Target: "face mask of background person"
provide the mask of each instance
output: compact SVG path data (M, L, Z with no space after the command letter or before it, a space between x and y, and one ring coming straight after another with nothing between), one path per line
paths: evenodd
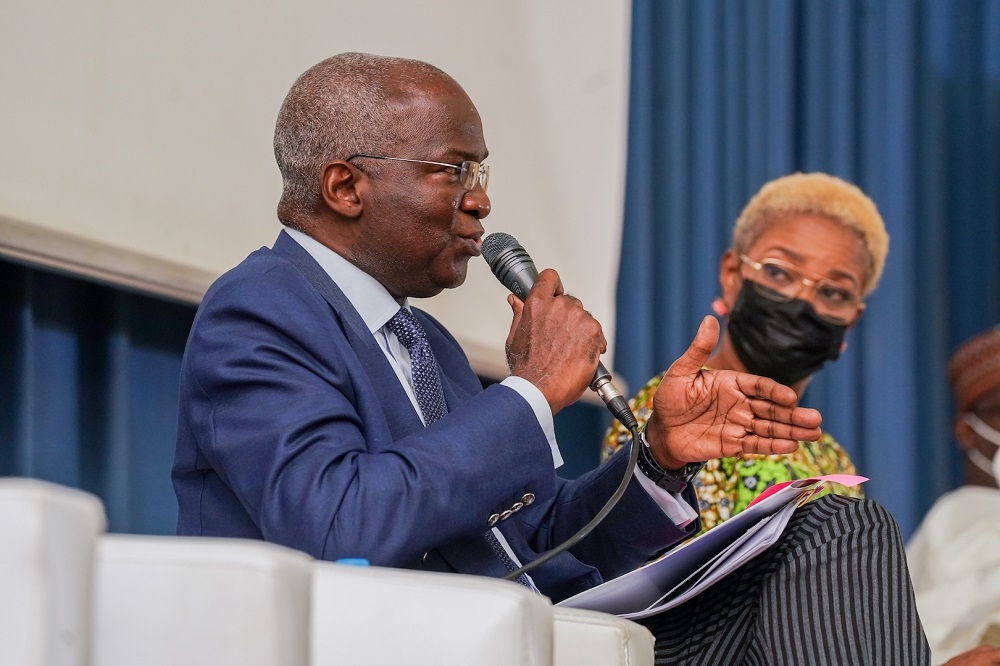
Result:
M980 419L976 414L970 412L963 415L963 419L977 435L998 447L991 460L977 448L973 446L966 450L966 455L974 465L993 478L995 484L1000 485L1000 447L1000 432L990 426Z
M792 385L818 371L826 361L838 359L847 326L835 325L820 318L811 304L799 299L781 302L768 299L761 295L749 279L745 279L740 293L730 313L727 327L735 352L749 372L769 377L785 385Z

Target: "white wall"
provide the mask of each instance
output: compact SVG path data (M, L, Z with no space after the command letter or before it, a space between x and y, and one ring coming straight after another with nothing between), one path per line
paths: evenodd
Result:
M232 0L6 0L0 12L0 207L0 252L195 301L209 281L261 245L270 244L280 227L273 215L281 184L271 150L271 136L278 107L297 74L337 51L357 50L425 59L450 73L464 86L480 110L490 151L492 214L486 221L487 232L503 230L517 237L540 265L559 269L567 286L602 321L611 340L623 192L627 95L628 3L609 0L365 0L361 2ZM502 347L510 320L504 292L482 260L475 260L466 286L421 304L441 318L466 346L481 372L502 367ZM173 293L165 283L186 282Z

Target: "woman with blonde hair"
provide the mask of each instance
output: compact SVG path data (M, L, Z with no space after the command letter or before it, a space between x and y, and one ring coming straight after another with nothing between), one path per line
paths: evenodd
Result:
M712 304L712 311L726 321L721 340L706 366L712 369L744 371L769 377L793 388L801 398L810 381L826 362L837 359L846 347L844 336L861 318L867 297L875 289L884 267L889 241L884 223L873 201L854 185L826 173L795 173L770 181L748 202L734 225L731 247L723 253L719 266L720 295ZM694 479L703 529L709 529L744 509L756 496L775 483L831 473L856 473L846 452L826 431L816 442L802 442L793 454L720 458L708 461ZM630 402L641 424L649 417L662 373L649 381ZM618 425L607 434L601 456L607 457L631 438L629 432ZM861 497L861 490L835 486L834 493Z

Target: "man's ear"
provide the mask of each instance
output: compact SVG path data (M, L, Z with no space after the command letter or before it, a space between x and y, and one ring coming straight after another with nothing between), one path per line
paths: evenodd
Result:
M333 211L345 218L355 219L361 215L363 208L360 192L364 187L364 173L349 163L342 161L334 161L325 165L322 172L321 181L321 194L327 206Z

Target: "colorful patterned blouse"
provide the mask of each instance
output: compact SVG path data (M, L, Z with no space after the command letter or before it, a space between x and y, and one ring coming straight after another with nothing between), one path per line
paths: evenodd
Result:
M752 500L772 485L786 481L833 473L856 474L855 467L839 444L825 431L818 441L801 443L797 452L781 455L763 455L745 454L738 457L709 460L694 481L704 531L710 529L746 508ZM662 373L648 382L629 403L642 428L652 413L653 395L662 378ZM606 435L602 448L602 460L609 458L619 447L628 443L632 435L622 425L616 424ZM860 486L852 488L831 484L831 492L850 497L864 497Z

